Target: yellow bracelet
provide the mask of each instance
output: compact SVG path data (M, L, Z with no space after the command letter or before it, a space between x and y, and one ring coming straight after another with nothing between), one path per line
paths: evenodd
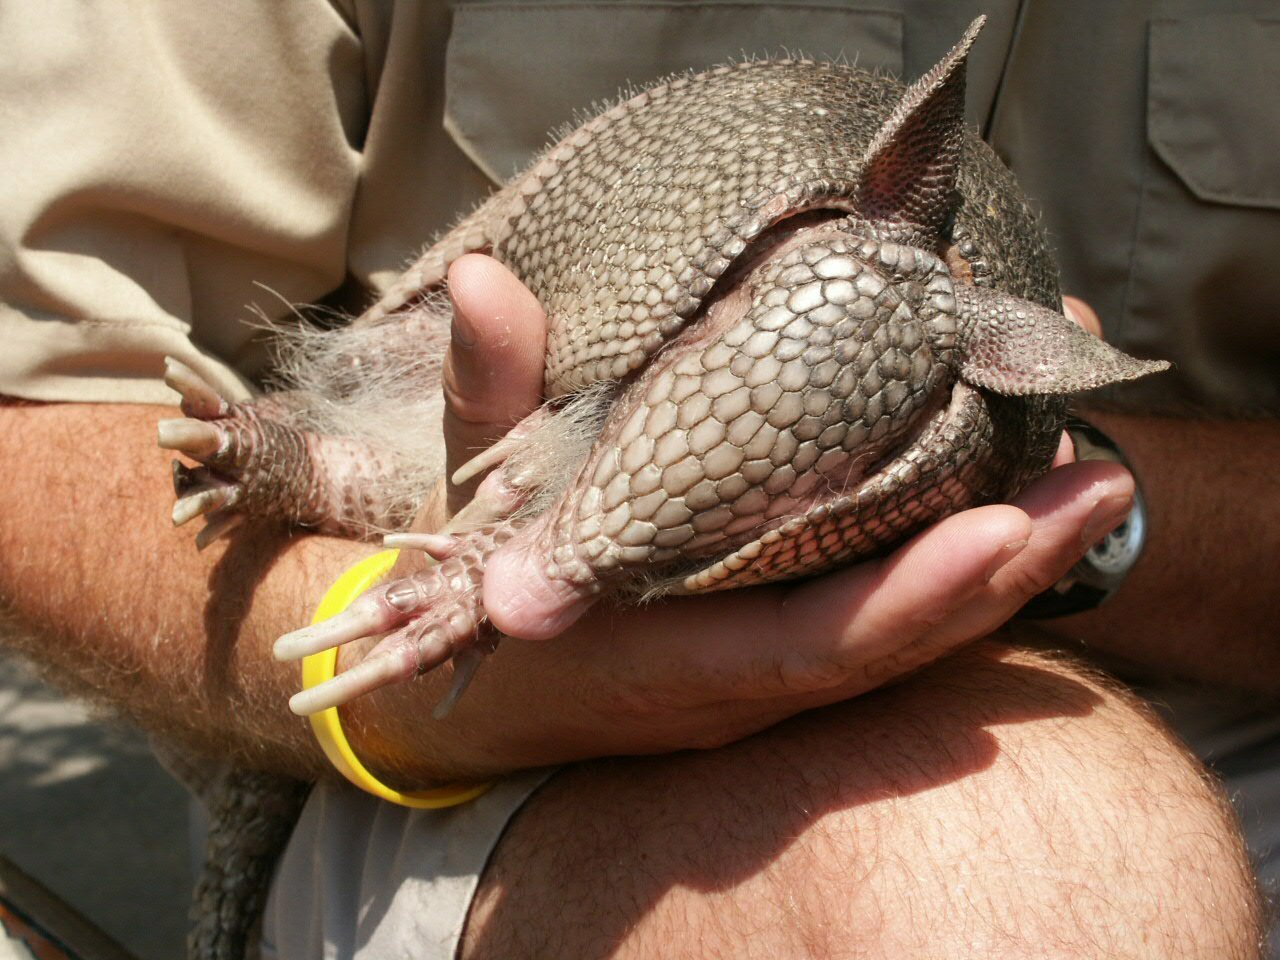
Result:
M359 788L386 801L407 807L423 809L439 809L463 804L486 792L492 783L452 785L413 792L400 792L381 782L358 759L343 731L337 707L326 709L310 716L311 726L318 742L330 762L346 779ZM398 550L388 550L366 558L345 571L330 588L321 601L312 620L313 624L327 619L343 611L359 596L386 576L398 558ZM337 647L304 657L302 664L302 685L305 690L335 677L337 658Z

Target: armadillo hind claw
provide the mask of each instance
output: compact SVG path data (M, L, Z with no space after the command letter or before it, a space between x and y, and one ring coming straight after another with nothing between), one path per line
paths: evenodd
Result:
M303 692L291 700L291 709L303 715L341 704L380 687L425 673L457 654L479 644L485 615L481 603L481 575L489 554L513 533L509 525L475 532L464 542L451 537L426 534L406 534L390 540L416 546L447 547L450 555L439 564L378 586L355 600L348 609L334 617L283 636L274 644L273 653L280 660L297 659L353 641L386 633L361 662L324 683Z
M509 438L503 438L465 463L454 472L450 481L456 486L462 486L492 467L496 467L505 461L517 444Z
M385 686L410 679L434 668L449 658L452 652L451 638L447 624L442 627L432 623L419 621L410 624L381 641L365 659L317 686L303 690L290 699L290 709L298 715L309 715L322 710L340 706Z
M292 712L300 716L308 716L349 702L364 694L401 679L404 673L391 656L365 660L321 684L301 691L289 699L289 706Z
M433 719L442 720L448 717L459 700L469 687L485 658L495 651L502 636L496 630L488 629L481 632L476 642L456 652L452 659L453 675L450 689L432 711Z
M454 537L443 534L431 533L394 533L383 536L383 546L387 549L402 549L417 550L425 553L434 560L443 561L454 555L460 547L458 540Z
M394 610L379 602L375 595L369 594L359 598L346 610L327 620L297 630L280 637L273 646L273 656L280 661L296 660L368 636L382 632L395 626L397 620Z

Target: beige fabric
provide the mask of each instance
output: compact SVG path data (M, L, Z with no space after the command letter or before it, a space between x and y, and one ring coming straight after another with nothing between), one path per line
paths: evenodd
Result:
M310 958L449 960L454 957L479 879L490 854L515 811L551 774L546 771L530 771L506 778L474 802L438 811L408 809L388 804L344 784L329 782L314 789L278 868L264 915L262 946L263 960Z
M384 4L343 11L322 0L231 0L214 4L64 1L40 5L0 4L0 184L0 392L33 399L172 402L159 377L164 354L176 355L236 395L247 389L232 369L253 377L264 363L253 315L289 316L284 304L320 302L352 274L361 285L384 283L445 221L483 195L489 184L448 140L419 133L441 112L443 43L449 14L443 3ZM414 191L432 172L439 190Z
M172 402L159 379L164 355L176 355L233 396L243 396L267 361L254 314L289 320L288 303L335 302L355 310L431 237L476 203L493 186L484 171L509 173L545 144L546 128L572 120L575 111L634 82L747 54L793 49L850 59L893 72L919 73L960 31L981 4L970 0L920 31L923 38L904 59L900 12L856 10L852 4L759 3L750 17L725 4L462 3L456 18L443 0L330 3L325 0L229 0L215 4L52 0L37 14L17 3L0 7L0 184L0 393L41 400ZM975 96L989 100L998 76L1000 39L1013 29L1008 11L994 18Z

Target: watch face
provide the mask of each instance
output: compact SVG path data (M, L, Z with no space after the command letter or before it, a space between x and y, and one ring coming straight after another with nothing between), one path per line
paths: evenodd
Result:
M1129 515L1123 522L1088 551L1072 570L1072 574L1081 582L1101 588L1110 592L1117 588L1136 563L1144 547L1146 528L1146 514L1140 493L1135 488L1134 503Z
M1116 589L1136 563L1145 544L1146 530L1146 514L1144 500L1135 479L1135 487L1132 510L1124 521L1088 551L1073 568L1070 575L1080 582L1110 592ZM1066 429L1073 442L1078 460L1100 460L1118 463L1133 471L1117 445L1105 434L1092 425L1073 417L1069 420Z

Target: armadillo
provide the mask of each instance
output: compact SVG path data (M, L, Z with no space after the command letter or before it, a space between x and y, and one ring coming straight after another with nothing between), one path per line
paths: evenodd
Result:
M327 708L474 650L489 621L530 639L555 634L604 593L695 593L810 575L885 549L950 512L1011 496L1050 465L1069 393L1143 375L1162 365L1134 360L1081 331L1061 315L1051 259L1011 175L963 125L965 60L982 22L978 20L940 63L908 88L850 67L800 60L745 62L656 85L579 126L424 255L365 317L336 349L349 374L378 379L376 367L407 351L438 351L444 328L421 303L444 283L448 263L467 251L485 250L509 266L545 306L550 323L544 382L550 402L476 465L497 467L507 492L468 514L464 533L397 540L430 552L438 565L370 592L343 615L281 638L276 653L287 659L381 632L390 634L361 664L291 702L300 714ZM162 424L160 442L205 463L199 470L180 470L177 521L207 512L215 533L246 514L277 515L340 532L397 527L412 517L413 499L379 492L379 473L412 473L393 447L298 427L280 394L257 405L230 405L173 364L169 374L194 419ZM581 461L564 467L553 496L536 496L519 450L576 407L564 398L593 395L591 442ZM439 365L401 363L395 379L435 394ZM540 499L540 513L518 507Z
M302 386L249 404L228 403L181 364L169 363L168 382L182 394L185 418L161 424L160 443L201 463L176 467L176 523L206 515L202 544L248 517L274 518L351 537L390 531L393 544L425 551L436 563L368 592L339 617L280 638L276 655L291 659L367 636L388 634L360 664L290 701L297 713L313 713L454 660L456 691L500 632L532 639L553 635L603 596L700 593L811 575L879 553L954 511L1011 497L1053 461L1070 394L1156 372L1165 364L1131 359L1062 317L1055 268L1035 219L1005 166L963 123L965 63L981 18L936 66L910 86L853 67L798 59L743 62L664 81L606 110L568 134L431 248L351 328L306 341L292 364ZM440 354L448 340L448 316L435 306L450 262L471 251L485 251L512 269L547 312L546 405L461 472L492 471L474 502L438 534L400 534L443 464L439 429L422 418L438 414Z

